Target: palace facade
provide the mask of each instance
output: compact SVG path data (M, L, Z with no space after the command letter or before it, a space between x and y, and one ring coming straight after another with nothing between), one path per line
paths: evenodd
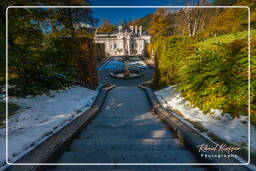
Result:
M95 43L100 43L105 45L105 52L107 56L126 56L124 55L133 56L143 56L145 52L146 44L151 42L150 41L151 37L144 32L143 33L142 26L129 26L129 28L123 28L122 26L118 26L118 31L110 33L98 33L96 32L94 40Z

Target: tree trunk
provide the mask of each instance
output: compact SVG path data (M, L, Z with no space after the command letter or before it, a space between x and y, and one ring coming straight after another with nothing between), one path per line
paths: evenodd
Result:
M186 13L188 26L189 36L192 36L192 32L193 28L192 23L192 10L189 8L187 8L185 12Z

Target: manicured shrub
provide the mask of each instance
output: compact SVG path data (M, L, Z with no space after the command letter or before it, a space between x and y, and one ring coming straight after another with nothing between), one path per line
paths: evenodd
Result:
M226 43L218 44L216 48L212 49L206 48L201 48L195 49L193 45L196 40L188 38L168 38L155 41L156 61L156 77L155 81L157 86L166 85L177 85L178 89L183 95L192 105L201 108L205 113L209 113L213 109L221 109L235 117L248 114L248 39L237 39L230 43ZM256 36L253 36L251 44L251 117L252 123L256 124L256 49Z
M210 109L221 109L225 112L231 113L235 117L248 114L248 55L247 51L248 43L246 39L244 40L236 40L229 44L225 44L219 45L218 49L213 50L205 49L197 51L195 55L191 57L189 61L182 71L182 80L179 85L179 89L183 94L192 104L201 108L205 113L210 112ZM252 77L251 84L251 98L252 102L251 104L252 118L253 122L255 123L255 78ZM252 76L255 75L255 65L252 68ZM255 63L254 54L252 52L252 64Z
M98 61L102 61L106 56L105 51L105 44L101 44L97 43L98 44L93 44L95 45L95 49L96 57Z
M1 39L0 37L0 49L1 47L0 54L0 88L5 82L5 43L4 39ZM1 93L1 89L0 91Z
M250 93L251 100L250 104L251 110L251 121L255 126L256 124L256 35L252 37L251 44L251 69L251 81L250 79L251 87L250 85L251 95Z
M186 37L169 37L165 38L161 38L157 40L155 40L154 45L156 65L156 71L154 83L157 86L176 84L180 82L180 71L184 65L187 61L187 59L190 55L194 53L195 49L194 44L198 41L194 38Z
M151 58L153 54L152 55L153 44L152 43L148 43L147 45L146 43L145 57L150 58Z
M96 53L103 53L98 49L97 49L92 39L86 38L69 38L49 36L45 36L42 40L38 40L36 45L31 44L25 47L17 46L13 45L10 49L9 58L9 84L11 85L8 94L18 96L35 95L45 93L51 90L56 90L71 86L73 84L78 82L89 88L95 88L98 82L96 69L97 65L97 57Z
M97 70L97 52L96 45L94 44L92 39L86 38L73 38L75 39L71 39L71 41L73 45L71 49L72 49L72 56L71 54L72 60L72 64L75 68L77 71L76 75L76 79L78 80L85 86L92 89L96 88L96 87L98 83Z

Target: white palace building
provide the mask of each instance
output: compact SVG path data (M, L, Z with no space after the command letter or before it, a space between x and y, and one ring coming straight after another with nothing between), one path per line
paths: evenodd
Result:
M126 28L126 29L121 26L118 26L118 32L106 33L98 33L96 32L94 40L95 43L101 43L105 45L105 52L107 56L122 56L126 55L131 56L143 56L145 52L146 44L151 42L150 41L151 37L145 34L142 29L142 26L129 26L129 29Z

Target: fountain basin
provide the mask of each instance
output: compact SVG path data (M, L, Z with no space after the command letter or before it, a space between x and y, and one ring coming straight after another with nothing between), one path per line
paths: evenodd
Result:
M143 76L145 74L141 71L132 69L129 69L129 76L126 76L125 74L125 70L117 70L113 72L110 73L110 76L114 78L121 79L133 79L138 78Z

